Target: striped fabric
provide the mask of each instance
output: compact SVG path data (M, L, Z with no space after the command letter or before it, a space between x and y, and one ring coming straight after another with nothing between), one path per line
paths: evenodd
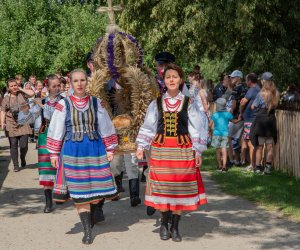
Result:
M69 140L64 143L62 150L62 163L64 167L64 172L67 185L70 196L76 204L83 204L95 200L99 200L104 197L107 198L111 198L117 195L117 192L108 161L107 162L106 152L102 140L90 140L86 134L81 142L74 142Z
M38 137L38 165L39 179L39 183L40 185L49 186L53 186L55 181L56 171L56 169L51 166L50 155L50 154L46 147L47 135L48 128L47 127L44 133L40 133Z
M52 139L54 138L48 137L47 140L47 148L52 151L56 153L60 153L63 141Z
M157 142L152 144L150 163L150 168L149 179L146 191L145 203L147 206L151 206L157 209L174 211L181 210L196 210L198 206L207 203L201 176L199 169L195 165L194 153L192 149L192 144L178 146L176 137L166 137L164 145L159 145Z

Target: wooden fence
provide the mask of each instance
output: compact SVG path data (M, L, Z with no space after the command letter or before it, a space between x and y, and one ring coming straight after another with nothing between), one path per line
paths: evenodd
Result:
M274 169L282 171L291 174L296 177L300 177L300 111L295 111L277 110L276 112L278 133L278 141L276 146L274 150Z

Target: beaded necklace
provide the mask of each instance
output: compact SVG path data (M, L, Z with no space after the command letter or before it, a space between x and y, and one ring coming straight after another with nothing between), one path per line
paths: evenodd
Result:
M174 104L171 104L168 99L163 100L165 101L165 103L166 107L169 112L177 112L180 106L181 102L181 100L177 100Z
M77 109L81 110L85 108L89 101L89 96L86 96L82 98L77 97L73 95L71 95L70 98L74 105Z

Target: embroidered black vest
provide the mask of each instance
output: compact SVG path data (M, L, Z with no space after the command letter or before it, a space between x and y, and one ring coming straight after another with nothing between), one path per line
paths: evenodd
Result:
M163 98L158 96L157 100L158 116L157 133L154 139L154 143L164 144L165 137L177 137L177 141L178 145L186 145L190 143L190 140L188 130L188 115L189 97L185 96L183 102L180 112L171 112L163 110Z

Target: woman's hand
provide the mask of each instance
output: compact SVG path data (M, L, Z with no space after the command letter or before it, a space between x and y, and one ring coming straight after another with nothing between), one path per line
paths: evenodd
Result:
M34 101L40 108L43 108L43 104L42 103L41 98L35 98Z
M200 168L202 164L202 156L200 155L196 155L195 159L196 161L196 167Z
M51 164L54 168L58 168L58 158L51 158Z
M136 154L137 159L142 160L144 157L144 151L141 149L137 149Z
M31 89L24 89L20 87L19 86L19 91L20 91L24 93L29 97L33 97L35 94L35 92Z
M110 163L112 161L114 157L114 153L108 152L107 155L107 159Z

